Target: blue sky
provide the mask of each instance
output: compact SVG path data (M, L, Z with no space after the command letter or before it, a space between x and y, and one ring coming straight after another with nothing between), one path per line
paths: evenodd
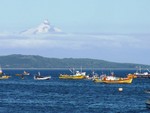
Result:
M0 46L1 48L0 55L17 54L32 54L50 57L65 58L63 57L87 58L91 58L107 60L117 62L125 62L146 64L150 64L150 56L149 52L150 48L150 32L150 6L149 8L150 0L0 0L0 39L1 43ZM30 37L20 36L16 33L26 29L34 27L40 24L44 19L48 19L52 25L54 25L62 29L66 34L59 35L39 36L34 36Z
M60 26L64 31L69 32L105 32L130 33L149 32L148 28L150 28L150 16L149 18L150 10L150 6L149 8L150 1L148 0L37 0L0 0L0 12L1 16L0 27L1 31L4 31L8 29L15 30L15 31L29 27L34 26L45 19L47 19L52 23L55 25Z

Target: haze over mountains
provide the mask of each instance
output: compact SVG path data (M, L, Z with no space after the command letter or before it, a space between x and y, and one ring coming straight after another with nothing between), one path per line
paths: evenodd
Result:
M130 62L140 64L150 64L149 57L150 59L150 54L148 54L148 52L150 48L149 43L150 41L149 34L126 34L96 33L71 33L67 31L60 25L64 31L50 24L48 20L45 20L40 24L32 28L26 30L22 32L18 32L24 30L19 30L15 33L12 33L0 34L0 39L1 43L0 45L1 51L1 55L20 54L36 55L52 57L57 58L83 58L100 59L104 59L108 61L121 62ZM74 29L74 26L71 27Z
M23 55L13 54L15 55L1 56L0 57L0 64L2 68L68 68L80 68L82 66L84 68L100 68L98 69L107 68L127 68L131 69L134 68L134 70L137 66L141 66L143 68L150 68L150 66L148 65L137 64L129 63L120 63L112 62L101 60L96 59L80 58L65 58L61 59L57 58L50 58L34 55Z
M20 34L27 35L41 34L55 33L60 33L63 31L61 29L50 24L48 20L44 20L43 23L42 23L39 25L37 27L28 29L20 33Z

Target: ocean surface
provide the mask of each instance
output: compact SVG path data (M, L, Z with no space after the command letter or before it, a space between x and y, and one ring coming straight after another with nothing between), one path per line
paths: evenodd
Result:
M138 78L133 80L132 84L113 84L95 83L89 80L62 80L58 78L59 74L71 74L69 70L25 70L31 73L31 75L27 76L23 79L22 79L14 74L23 73L24 70L3 70L4 73L11 75L11 78L7 80L0 80L0 113L150 113L150 109L146 108L145 101L150 98L150 94L146 93L145 94L145 90L150 90L150 79L146 78ZM51 75L52 79L44 81L37 81L33 79L33 75L40 71L42 75ZM124 77L129 73L134 73L136 70L114 70L113 72L118 76ZM87 72L87 74L91 74L93 70L82 70ZM109 74L111 70L104 70L103 73ZM95 70L96 73L101 74L103 70ZM123 92L118 92L118 88L123 88Z

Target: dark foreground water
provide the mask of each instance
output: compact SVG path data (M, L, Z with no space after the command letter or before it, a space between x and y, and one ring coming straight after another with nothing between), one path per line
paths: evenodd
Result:
M41 70L41 74L46 75L51 75L53 79L46 81L37 81L33 80L33 75L39 71L39 70L28 70L32 75L27 77L23 80L19 77L15 76L16 73L22 73L24 70L4 70L4 72L9 74L13 77L7 80L0 80L0 113L150 113L150 109L146 109L145 102L149 97L150 99L150 94L143 92L150 89L150 79L134 79L132 84L114 84L94 83L89 80L62 80L58 79L59 73L71 73L67 70ZM116 75L125 76L127 73L134 72L130 70L115 70ZM120 87L124 88L122 92L119 92L118 89ZM87 72L89 74L92 72L88 69ZM100 74L102 71L95 71ZM110 73L106 69L105 73Z

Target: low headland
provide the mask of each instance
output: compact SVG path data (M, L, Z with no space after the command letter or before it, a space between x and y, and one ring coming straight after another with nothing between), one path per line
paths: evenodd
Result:
M63 59L57 58L49 58L36 55L27 55L13 54L15 55L0 56L0 64L2 68L7 69L42 69L61 69L76 68L80 68L82 67L84 69L119 69L136 69L138 67L146 68L150 68L150 65L137 64L131 63L119 63L102 60L97 59L81 58L61 58Z

